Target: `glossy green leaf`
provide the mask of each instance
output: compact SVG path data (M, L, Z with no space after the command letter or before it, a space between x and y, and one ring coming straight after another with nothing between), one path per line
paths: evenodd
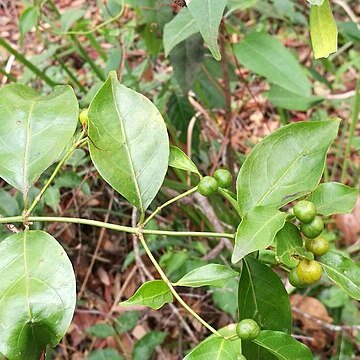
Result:
M332 13L329 0L324 0L320 6L314 5L310 6L310 32L312 45L315 59L323 58L327 58L330 54L337 51L337 42L338 32L336 23Z
M221 56L218 44L218 35L220 23L224 12L227 1L225 0L191 0L191 2L187 1L189 10L196 22L196 24L205 42L208 46L213 56L216 60L220 60Z
M337 214L350 213L354 207L356 203L358 195L358 192L356 188L349 187L340 183L332 182L320 184L315 190L307 199L314 202L317 208L317 212L326 216Z
M305 111L314 106L322 102L324 99L323 97L308 95L304 95L292 92L277 85L272 84L269 91L268 96L269 101L274 105L282 108L292 110Z
M263 330L255 340L251 340L255 343L264 348L279 359L286 360L294 360L294 355L296 356L296 360L312 360L313 356L311 352L308 347L303 344L295 339L291 335L279 331ZM278 315L279 316L283 315L280 312Z
M276 250L276 256L279 261L290 268L296 267L300 260L292 256L303 252L303 241L298 228L293 223L286 222L284 227L277 233L275 238Z
M37 92L22 85L15 84L0 88L0 177L25 194L27 194L30 188L43 172L58 159L75 132L78 120L78 102L72 89L68 86L57 86L49 96L40 96Z
M251 256L247 256L244 260L242 271L239 284L238 302L239 312L239 319L251 318L258 322L262 329L281 331L291 333L292 326L290 301L287 293L281 280L275 272L269 267L260 262Z
M195 33L199 32L199 29L197 25L195 20L187 8L183 8L170 22L165 25L164 30L163 43L164 41L165 56L167 57L173 48L180 43Z
M43 349L48 345L55 346L65 334L72 319L75 307L76 297L76 284L72 265L64 250L53 237L43 231L33 230L12 235L0 243L0 251L3 255L0 261L0 274L1 278L0 287L0 352L12 360L39 360Z
M212 359L225 360L237 360L238 356L241 352L241 339L233 340L233 341L224 339L219 337L215 335L212 335L203 341L190 352L183 360L208 360ZM220 334L224 336L229 337L233 336L237 333L235 331L236 327L235 323L219 330Z
M22 13L19 20L20 30L21 36L24 37L37 23L39 19L40 15L40 11L38 6L30 6Z
M232 262L236 263L249 254L255 251L264 249L271 244L277 232L284 226L287 214L276 209L263 206L258 206L251 210L243 216L242 220L237 230L235 241L235 244L232 256Z
M101 175L110 185L143 213L157 194L163 182L168 167L169 143L166 127L162 116L153 104L142 95L118 83L116 72L110 72L109 77L90 104L89 111L89 135L92 140L89 144L90 154L95 166Z
M360 266L352 260L344 256L339 253L333 252L329 252L321 257L321 264L325 272L330 279L335 283L346 293L351 297L357 300L360 300Z
M170 166L179 169L195 173L201 176L196 166L193 162L182 150L175 146L170 146L169 165Z
M141 338L135 345L133 349L133 353L132 360L147 360L151 359L156 346L161 345L165 339L167 335L166 333L157 331L152 331Z
M121 306L131 306L138 305L147 306L151 308L156 310L160 308L165 304L173 301L173 296L168 286L164 281L160 280L152 280L154 281L149 281L141 285L140 287L131 298L125 301L120 303Z
M221 288L227 285L228 281L240 275L238 273L227 266L216 264L210 264L197 268L191 271L183 277L174 285L179 286L197 287L206 286L213 286Z
M340 120L334 119L332 120L294 123L283 127L274 132L256 145L246 159L240 170L237 180L237 192L240 212L243 214L256 206L261 205L278 208L314 190L317 186L321 178L324 169L326 154L331 144L336 137Z
M284 47L277 39L272 36L265 33L254 33L247 36L238 44L234 46L236 56L240 63L254 72L267 78L270 82L279 86L291 92L305 96L311 96L311 84L302 68L291 52Z

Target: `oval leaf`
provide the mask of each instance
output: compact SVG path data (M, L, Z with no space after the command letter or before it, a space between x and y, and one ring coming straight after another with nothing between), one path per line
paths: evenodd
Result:
M275 272L269 267L249 255L244 261L239 284L238 302L239 314L239 319L243 319L250 318L258 322L262 329L271 330L276 330L291 333L292 325L290 300L282 282Z
M164 30L163 43L164 41L165 56L167 57L173 48L180 43L195 33L199 32L199 29L197 25L195 20L187 8L183 8L172 20L165 25Z
M57 86L50 95L42 97L37 92L22 85L14 84L0 89L0 177L25 194L27 194L30 188L43 172L58 159L75 132L78 121L78 103L75 95L70 86Z
M282 127L264 139L251 151L240 170L237 180L237 188L239 207L242 214L259 205L264 205L278 208L314 190L320 181L324 169L326 154L330 145L337 135L339 120L334 120L295 123Z
M315 59L323 58L327 58L330 54L337 51L337 42L338 32L336 23L331 10L329 0L324 0L320 6L315 5L311 5L310 10L310 29L311 41L314 53Z
M193 162L182 150L175 146L170 146L169 165L171 167L191 172L195 173L201 176L196 166Z
M357 300L360 300L360 267L350 259L338 253L334 252L328 252L327 254L321 257L321 263L324 270L328 277L342 289L346 293L351 297Z
M358 193L357 189L349 187L340 183L333 182L331 183L324 183L319 185L315 190L307 199L314 202L317 208L317 212L326 216L329 216L335 214L339 214L350 213L356 204Z
M303 241L299 229L293 223L286 222L283 228L277 233L275 238L276 248L276 256L279 261L290 268L296 267L300 260L292 256L303 252Z
M312 360L313 356L311 352L308 347L303 344L295 339L290 335L279 331L263 330L255 340L251 340L255 343L264 348L279 359L286 360L294 360L294 356L296 353L296 360Z
M100 174L110 185L143 213L157 194L163 182L168 167L169 149L169 142L165 123L161 115L154 105L144 96L118 83L116 72L112 71L108 78L91 103L89 109L89 135L92 140L89 144L91 158Z
M277 232L284 226L287 214L278 210L262 206L259 206L244 215L236 233L234 250L232 256L232 262L236 263L244 257L252 252L264 249L271 244Z
M72 319L76 301L76 283L72 266L64 250L53 237L43 231L34 230L19 233L11 236L0 243L0 252L7 255L0 258L0 274L1 278L0 287L0 352L10 359L15 360L39 360L42 352L47 345L55 346L65 334Z
M131 306L138 305L147 306L151 308L156 310L162 307L166 303L173 301L173 296L168 286L164 281L160 280L155 280L144 283L140 287L132 297L126 301L120 303L121 306Z
M188 0L187 2L188 8L192 16L195 20L198 28L205 42L208 46L213 56L216 60L220 60L221 56L218 44L218 35L220 23L224 12L227 1L225 0L191 0L191 2Z
M233 340L233 341L222 338L215 335L212 335L203 341L190 352L183 360L208 360L212 359L225 360L237 360L241 352L241 339ZM219 332L222 336L229 337L233 336L237 333L235 331L236 327L235 323L219 330Z
M40 11L38 6L29 6L21 15L19 21L21 36L24 37L37 23L39 19L40 15Z
M311 94L311 84L302 68L291 52L284 47L281 42L272 36L265 33L254 33L247 36L238 44L234 46L236 56L240 63L254 72L268 79L271 83L275 84L288 91L308 98Z
M227 285L230 280L240 275L237 272L226 266L217 264L209 264L204 266L197 268L191 271L183 277L174 285L177 286L200 287L203 286L213 286L217 287L222 288Z

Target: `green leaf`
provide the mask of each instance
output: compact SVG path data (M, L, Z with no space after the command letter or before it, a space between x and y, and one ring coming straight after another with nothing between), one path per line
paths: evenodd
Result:
M47 345L56 346L67 330L74 313L76 298L76 284L72 265L61 245L50 235L42 231L32 230L10 236L0 243L0 253L6 255L0 258L0 274L1 278L0 289L1 304L0 309L0 352L12 360L39 360L42 352Z
M57 210L58 204L59 206L61 196L59 188L55 186L50 186L46 191L43 196L44 201L46 205L50 206L55 213Z
M241 339L233 340L233 341L222 338L215 335L212 335L203 341L190 352L183 360L208 360L212 359L225 360L237 360L238 356L241 352ZM224 336L229 337L233 336L237 333L235 332L236 326L234 323L224 328L219 330L220 334Z
M238 44L234 46L236 56L240 63L254 72L267 78L270 82L279 86L291 92L305 96L311 96L311 84L302 68L289 50L288 50L274 37L264 33L254 33L247 36Z
M163 43L164 41L165 56L167 57L173 48L180 43L195 33L199 32L199 29L197 25L195 20L187 8L183 8L170 22L165 25L164 30Z
M191 14L195 20L198 28L205 42L208 46L213 56L216 60L220 60L221 56L217 40L220 23L224 12L227 1L225 0L219 0L215 1L211 0L192 0L188 2L188 8Z
M326 216L337 214L350 213L354 207L356 203L358 195L358 192L356 188L349 187L340 183L332 182L320 184L315 190L307 199L314 202L317 208L317 212Z
M169 142L166 127L162 116L153 104L142 95L118 83L116 72L110 72L110 75L91 103L89 109L89 135L92 140L89 144L90 154L95 166L103 178L117 191L140 210L142 214L153 200L161 186L168 168L169 148Z
M138 311L127 311L119 316L119 317L115 319L115 327L118 334L122 334L133 329L136 325L138 321L140 316L140 312Z
M321 257L321 264L325 272L330 279L336 284L346 293L351 297L357 300L360 300L360 268L358 264L354 262L350 259L338 253L334 252L329 252Z
M22 85L15 84L3 87L0 91L0 175L3 179L26 195L30 188L44 171L58 159L75 132L78 121L78 103L75 95L70 86L57 86L50 95L42 97L37 92Z
M133 355L132 359L135 360L150 360L155 349L155 347L161 345L165 339L167 335L166 333L157 331L152 331L140 339L135 345L133 351Z
M201 175L195 164L193 162L182 150L177 147L174 146L170 146L169 165L170 166L179 169L195 173L199 175L201 178Z
M118 354L117 350L109 348L105 349L101 349L93 351L89 354L88 359L89 360L121 360L125 359Z
M325 121L301 122L284 126L268 136L257 145L253 149L246 159L240 170L237 180L237 192L240 212L243 214L256 206L261 205L278 208L314 190L320 181L325 165L326 154L332 142L336 137L340 120L334 119Z
M164 281L160 280L152 280L154 281L149 281L141 285L140 287L132 297L126 301L120 303L121 306L127 306L140 305L147 306L151 308L156 310L160 308L165 304L173 301L173 296L168 286Z
M299 263L298 259L292 256L303 253L303 241L298 228L293 223L286 222L284 227L277 233L275 238L276 248L276 256L280 262L292 269L294 267Z
M323 4L324 0L307 0L309 4L310 3L311 5L315 5L320 6Z
M310 32L312 45L315 59L323 58L327 58L330 54L337 51L337 42L338 32L336 23L331 10L329 0L324 0L320 6L314 5L310 6Z
M87 333L91 335L100 339L103 339L114 335L115 332L114 331L113 327L105 323L98 323L85 330Z
M237 302L238 280L234 278L229 281L225 287L221 288L212 288L212 299L214 303L219 309L228 314L235 319L237 310Z
M276 330L291 333L292 326L291 313L291 308L288 295L281 280L271 268L263 264L251 256L247 256L244 260L242 271L239 284L238 302L239 312L239 319L243 319L250 318L258 322L262 329L271 330Z
M203 286L213 286L217 287L222 288L227 285L229 281L239 275L238 273L227 266L216 264L209 264L204 266L197 268L191 271L183 277L174 285L177 286L200 287Z
M263 330L255 340L251 340L255 343L264 348L274 355L279 359L286 360L294 360L294 354L296 354L296 360L312 360L313 356L311 352L308 347L303 344L295 339L289 334L277 331ZM280 312L279 316L283 315Z
M324 99L323 97L308 95L304 95L292 92L277 85L272 84L269 91L268 96L269 101L273 103L273 105L286 109L292 110L305 111L314 106L322 102Z
M23 38L37 23L39 19L40 15L40 11L38 7L36 6L29 6L21 15L19 21L21 37Z
M259 206L254 208L244 215L240 224L237 230L235 241L235 245L232 256L232 262L236 263L249 254L255 251L267 248L272 242L277 232L284 226L287 214L276 209L263 206Z
M79 20L86 14L86 10L85 9L77 8L72 8L63 12L61 16L61 30L62 32L66 32L70 30L70 29L73 25L75 23Z

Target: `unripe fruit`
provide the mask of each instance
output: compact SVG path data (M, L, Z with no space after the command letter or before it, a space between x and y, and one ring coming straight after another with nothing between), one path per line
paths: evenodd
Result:
M290 272L288 278L290 283L293 287L300 288L305 286L305 284L304 283L300 281L297 271L297 268L293 268Z
M316 216L311 223L303 223L300 225L300 229L303 234L308 238L313 239L319 236L323 230L324 228L324 224L321 218L322 217Z
M204 176L200 181L198 185L198 191L201 195L206 196L210 196L214 194L218 189L218 184L216 180L213 177L209 176Z
M311 261L304 259L300 261L300 262L296 269L300 282L304 284L311 284L315 283L321 279L322 274L322 270L321 266L318 262L314 260Z
M259 334L261 329L257 322L251 319L244 319L238 323L236 328L236 332L239 338L243 340L252 340L256 338Z
M79 120L82 126L85 127L87 126L89 118L88 120L88 109L84 109L80 112L79 119Z
M299 201L294 207L293 210L294 214L299 220L300 221L304 223L309 223L313 221L315 217L317 212L315 204L313 202L306 200L301 200L303 201Z
M330 246L329 242L325 237L321 236L318 237L314 239L307 239L305 243L305 246L307 250L311 252L316 256L321 256L325 254L329 251Z
M232 181L233 179L231 174L230 171L229 171L225 169L219 169L217 170L216 170L213 176L217 181L218 182L218 186L224 188L228 188L232 185Z

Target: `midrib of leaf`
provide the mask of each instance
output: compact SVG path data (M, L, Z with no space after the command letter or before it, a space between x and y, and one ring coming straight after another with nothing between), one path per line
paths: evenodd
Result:
M25 292L27 301L27 305L30 319L34 318L33 317L30 307L29 296L29 277L27 259L27 231L24 231L23 235L24 237L23 247L24 261L25 288Z
M143 208L143 204L141 194L134 167L130 151L124 126L121 114L119 109L117 103L115 95L115 91L114 87L116 86L112 78L111 82L111 86L112 96L114 103L115 108L119 118L119 121L121 130L125 143L125 148L126 152L130 165L133 181L138 198L140 207L140 212L142 213L144 212Z
M26 130L26 134L24 160L23 181L24 190L24 194L27 198L27 194L29 190L27 181L28 173L29 152L30 135L31 123L31 118L33 110L35 105L35 101L32 101L29 111L28 119L27 124Z
M344 280L353 284L355 288L359 291L360 291L360 287L355 283L348 277L347 277L343 274L335 269L322 262L321 264L327 269L331 269L330 270L335 273Z
M302 152L295 160L284 172L278 179L268 190L261 198L257 203L256 205L261 205L261 202L276 188L278 184L288 173L295 165L304 155Z
M216 360L221 360L220 356L222 352L223 346L224 348L225 340L224 338L221 343L221 345L219 349L219 352L218 352Z
M253 296L255 307L255 311L253 316L256 317L259 312L258 304L256 300L257 300L255 291L254 286L254 285L251 272L248 264L246 260L245 259L244 263L247 269L249 276L249 281L251 289L252 294Z

